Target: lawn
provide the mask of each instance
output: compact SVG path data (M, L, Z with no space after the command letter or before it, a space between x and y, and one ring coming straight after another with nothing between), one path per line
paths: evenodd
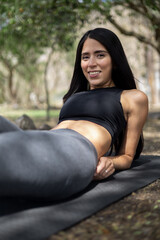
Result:
M59 111L60 110L50 110L50 119L48 122L46 119L46 110L32 109L14 109L2 107L0 109L0 115L4 116L5 117L14 122L14 121L20 117L24 114L25 114L31 118L34 122L37 128L38 127L45 123L50 125L53 126L55 125L58 119Z

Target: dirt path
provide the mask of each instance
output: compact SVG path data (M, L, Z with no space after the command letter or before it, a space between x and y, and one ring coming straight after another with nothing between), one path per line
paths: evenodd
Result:
M160 178L158 180L144 188L113 204L89 218L85 220L73 227L65 231L62 231L55 235L49 238L49 240L122 240L160 240ZM144 148L143 154L156 155L160 155L160 118L157 120L157 115L151 114L144 128L145 147Z

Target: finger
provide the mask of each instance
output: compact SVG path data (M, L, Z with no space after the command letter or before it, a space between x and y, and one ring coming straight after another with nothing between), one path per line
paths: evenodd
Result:
M105 171L103 174L104 177L108 177L109 176L115 172L115 169L114 168L110 168L106 170Z
M111 164L109 167L102 172L101 173L100 175L99 173L99 177L102 179L106 178L113 174L115 170L113 166Z
M102 174L97 174L96 177L95 175L93 179L96 180L102 180L107 178L115 172L115 169L112 169Z
M102 170L98 172L100 173L98 174L105 175L110 172L110 170L114 168L112 161L107 161L104 167L105 168L100 169Z
M115 169L112 163L107 167L106 168L105 170L104 168L104 172L103 170L102 175L106 175L104 176L110 175L110 173L114 172Z
M97 166L96 170L96 174L100 174L104 169L105 167L105 162L100 162Z

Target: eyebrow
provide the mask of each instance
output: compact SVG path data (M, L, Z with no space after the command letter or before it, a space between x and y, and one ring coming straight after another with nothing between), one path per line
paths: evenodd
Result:
M108 53L108 51L102 50L98 50L94 52L95 54L100 53L104 53L102 52L107 53ZM85 55L89 54L89 52L84 52L80 55Z

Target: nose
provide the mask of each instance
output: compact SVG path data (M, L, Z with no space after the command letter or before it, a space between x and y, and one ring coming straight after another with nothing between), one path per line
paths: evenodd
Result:
M94 56L90 56L88 63L89 68L90 67L92 67L96 66L96 60Z

